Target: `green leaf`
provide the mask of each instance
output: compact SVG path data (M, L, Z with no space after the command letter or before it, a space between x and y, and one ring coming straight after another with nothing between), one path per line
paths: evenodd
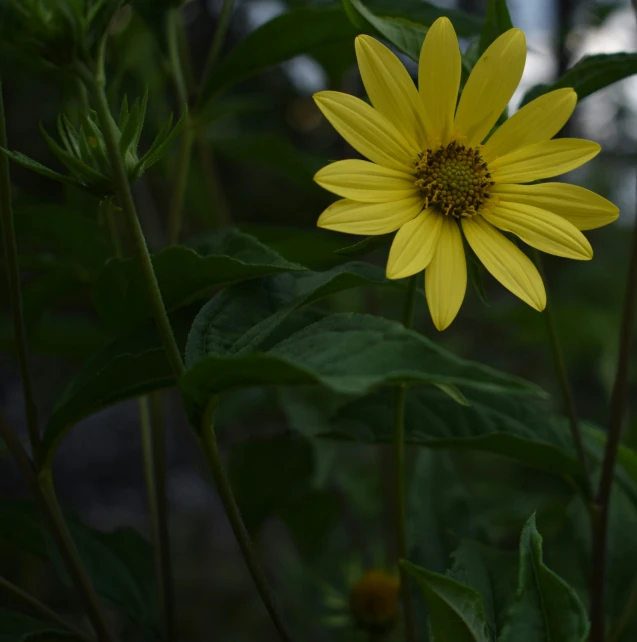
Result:
M324 272L277 275L227 288L205 305L197 316L190 332L186 349L186 363L188 367L208 354L225 355L239 354L259 349L267 338L298 309L337 292L361 286L387 283L381 269L363 263L348 263Z
M383 234L385 235L370 236L352 245L347 246L336 251L337 255L348 257L354 257L363 256L389 243L393 237L393 234Z
M132 107L124 129L121 132L119 144L120 153L125 157L132 143L133 143L140 125L140 106L138 101L135 101Z
M53 642L59 640L77 640L78 638L70 636L56 628L53 624L36 619L20 613L10 611L7 609L0 609L0 642L22 642L28 640L32 642L36 640L40 642L45 642L49 639ZM44 637L35 634L45 634Z
M425 25L404 17L388 16L377 16L371 11L359 0L342 0L345 11L354 25L360 30L373 35L379 36L385 39L415 61L419 61L420 51L429 25Z
M527 92L522 101L521 106L542 95L556 89L570 87L575 90L580 100L612 84L637 73L637 53L614 53L612 54L599 54L586 56L569 69L555 83L536 85Z
M70 185L74 187L85 189L85 186L75 179L71 177L60 174L36 161L19 152L10 151L0 147L0 152L8 156L9 158L23 167L58 182Z
M506 0L489 0L487 8L486 16L480 38L479 49L480 55L501 35L513 27Z
M275 273L306 270L303 266L289 262L254 238L235 230L228 230L211 237L197 246L200 252L181 246L174 246L161 251L153 256L153 264L165 306L170 311L206 297L220 286ZM135 264L130 260L115 259L109 262L97 281L93 295L94 303L102 318L113 331L119 334L150 317L151 313L145 280Z
M472 588L461 583L450 577L429 571L402 559L400 565L417 583L423 593L429 609L429 621L433 639L442 641L457 642L491 642L483 599L479 592Z
M144 171L159 161L168 150L173 143L185 124L188 112L188 108L184 104L182 115L171 130L173 116L171 115L147 152L140 160L137 166L137 171Z
M195 425L211 397L225 390L244 386L320 384L330 390L344 394L364 394L379 386L406 383L454 384L464 388L481 389L487 391L538 395L540 390L530 384L478 364L463 360L441 348L423 336L395 322L362 314L335 314L293 333L264 352L227 355L209 354L193 364L181 380L182 391L190 404Z
M585 642L588 636L589 626L585 609L574 590L562 579L543 563L542 538L536 528L535 516L531 516L523 529L520 544L520 562L519 579L515 602L510 609L508 619L498 642L545 642L549 639L564 642Z
M264 24L249 35L218 65L214 73L208 77L201 91L201 102L202 106L215 94L230 85L300 54L311 54L315 51L349 39L353 51L353 40L357 33L347 20L340 7L318 7L308 6L289 11Z

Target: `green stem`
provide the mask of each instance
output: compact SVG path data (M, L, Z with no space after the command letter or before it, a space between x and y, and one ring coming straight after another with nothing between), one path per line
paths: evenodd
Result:
M109 200L105 199L100 202L99 211L104 227L106 228L114 257L121 258L123 255L122 246L114 214L115 207Z
M596 518L593 524L593 574L591 590L591 642L603 642L605 638L605 598L607 539L609 512L617 454L621 439L622 429L627 404L629 376L629 368L635 323L637 296L637 221L633 227L633 237L630 262L627 279L622 317L617 365L611 400L611 410L600 483L596 499Z
M8 157L0 152L0 215L3 245L9 290L9 298L19 366L23 387L25 412L29 438L34 458L38 465L41 460L41 440L38 425L38 414L29 362L28 345L25 326L18 258L18 251L14 225ZM2 148L8 149L7 131L1 78L0 80L0 144Z
M213 416L216 405L216 399L212 399L203 416L199 438L201 446L209 464L212 475L227 515L249 571L266 609L283 642L292 642L292 638L275 604L265 576L247 530L245 526L221 460L213 424Z
M164 450L164 430L161 406L161 398L158 392L151 395L152 408L149 407L149 398L145 396L139 399L140 419L144 470L151 521L155 570L160 602L160 613L163 641L170 642L176 638L174 623L174 585L171 560L167 510L165 457Z
M408 552L407 537L407 503L404 429L405 425L405 406L407 389L405 385L399 385L395 393L394 416L394 438L393 443L394 459L396 518L396 534L398 555L399 559L407 559ZM401 567L400 572L401 591L405 620L405 642L416 642L416 636L413 604L409 587L407 575ZM418 276L412 276L409 282L404 304L403 315L403 325L408 328L412 327Z
M544 282L547 294L547 304L544 314L555 370L561 390L564 410L568 418L572 437L584 478L584 490L586 494L586 499L590 502L593 498L593 490L590 469L585 449L575 403L570 384L556 320L553 310L552 299L541 256L535 248L532 255Z
M205 64L204 69L199 85L200 92L206 85L217 61L228 29L231 15L234 4L234 0L224 0L221 11L218 26ZM201 94L199 93L195 106L197 111L200 106L199 99Z
M77 69L94 98L97 113L102 127L117 194L133 244L134 254L147 285L148 294L154 318L171 367L177 379L184 373L184 365L167 314L153 267L151 258L137 214L123 159L119 147L120 134L110 111L103 83L103 73L99 70L93 75L86 67L82 66Z
M59 627L74 634L78 638L86 642L91 642L91 638L83 631L59 616L51 609L34 597L9 581L0 576L0 590L11 596L17 601L21 602L31 612Z
M43 470L38 477L38 494L46 508L46 514L59 550L74 584L80 589L80 593L83 598L85 608L100 642L111 642L114 638L107 627L105 618L100 606L100 602L94 587L70 533L57 499L50 470Z

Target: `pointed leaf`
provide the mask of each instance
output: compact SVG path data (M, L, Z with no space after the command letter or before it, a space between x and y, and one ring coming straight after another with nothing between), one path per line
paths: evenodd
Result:
M489 0L487 7L486 17L484 22L479 44L479 56L501 35L513 27L506 0Z
M36 161L19 152L10 151L0 147L0 153L6 154L11 160L28 169L53 180L79 188L85 188L82 184L74 178L60 174Z

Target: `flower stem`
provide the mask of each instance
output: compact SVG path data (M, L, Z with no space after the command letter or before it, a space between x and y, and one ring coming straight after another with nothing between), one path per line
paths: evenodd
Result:
M147 290L154 318L171 366L177 379L184 373L184 365L167 314L153 267L151 258L137 214L119 145L120 134L110 111L104 87L104 74L100 69L93 75L86 67L82 66L77 69L94 99L97 113L102 127L117 194L133 243L134 253L147 285Z
M590 468L586 454L575 403L568 376L557 324L553 310L549 287L540 253L534 249L532 255L544 282L547 293L547 304L544 314L555 371L561 390L564 410L568 418L573 441L582 471L584 479L584 490L586 494L587 501L592 501L594 493L591 478Z
M66 621L39 600L4 578L0 576L0 592L4 591L6 594L10 595L25 606L32 612L62 629L70 632L80 639L86 642L91 642L92 638L88 636L85 632Z
M216 399L212 399L203 416L199 438L202 449L208 461L215 483L234 533L251 576L266 609L283 642L292 642L292 638L277 608L248 532L245 526L221 460L213 424L213 416L216 405Z
M16 344L19 367L23 386L25 411L28 433L34 459L39 463L41 458L41 440L38 425L38 414L29 362L28 345L24 320L24 316L18 260L18 252L13 215L8 157L0 152L0 214L3 245L9 290L10 305ZM8 148L6 121L1 78L0 81L0 147Z
M593 574L591 592L591 642L603 642L605 635L605 594L607 538L609 511L617 453L620 444L623 422L626 411L629 376L629 367L635 317L637 296L637 221L633 227L633 240L625 293L620 333L619 351L615 379L612 393L610 418L600 483L596 499L596 513L593 525Z
M399 385L395 392L394 415L394 439L393 443L394 457L396 520L396 532L398 555L399 559L407 559L408 554L407 537L407 507L406 484L405 447L404 429L405 425L405 406L407 389L405 385ZM406 573L400 567L400 580L405 622L405 642L416 642L416 636L413 604ZM405 327L412 328L417 282L417 275L410 278L404 303L403 316L403 323Z
M148 396L140 397L139 402L143 460L152 532L155 570L160 602L160 613L162 632L162 640L169 642L176 639L174 623L174 582L172 572L167 512L165 456L164 451L164 429L160 393L152 393L150 403Z

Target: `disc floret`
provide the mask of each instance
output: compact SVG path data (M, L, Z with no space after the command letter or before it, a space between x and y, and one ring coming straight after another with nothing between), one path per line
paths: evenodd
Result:
M435 208L445 215L458 218L475 216L489 198L489 188L494 184L486 163L480 155L480 147L471 148L452 140L448 145L426 150L420 154L416 163L417 179L415 183L425 198L425 206Z

